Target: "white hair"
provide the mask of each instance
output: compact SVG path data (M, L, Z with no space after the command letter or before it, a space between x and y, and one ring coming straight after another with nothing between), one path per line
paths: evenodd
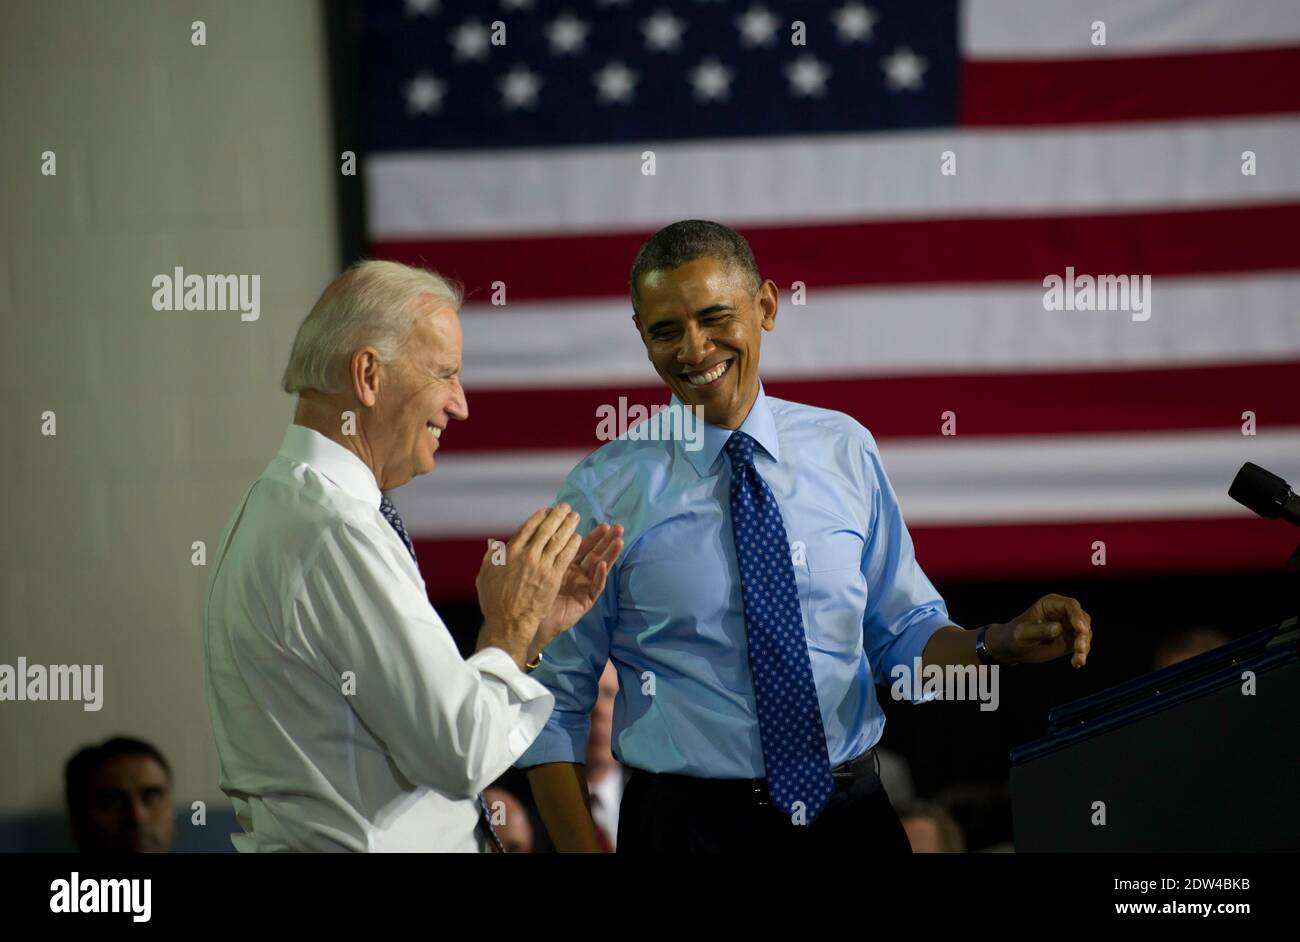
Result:
M374 346L382 363L396 363L413 326L413 301L429 294L459 310L463 295L460 285L432 271L391 261L367 260L355 263L326 288L297 331L282 384L285 391L292 394L310 390L332 395L344 388L353 353L362 346Z

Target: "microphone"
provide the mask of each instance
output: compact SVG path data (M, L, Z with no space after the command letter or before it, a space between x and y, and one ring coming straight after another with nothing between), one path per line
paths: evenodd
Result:
M1238 472L1228 492L1230 497L1260 516L1270 519L1281 518L1294 525L1300 526L1300 496L1296 495L1286 481L1253 463L1246 462Z

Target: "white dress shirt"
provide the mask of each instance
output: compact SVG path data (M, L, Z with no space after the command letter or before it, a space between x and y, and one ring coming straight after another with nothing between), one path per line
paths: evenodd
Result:
M214 566L205 613L206 692L220 760L220 787L231 798L244 833L231 836L239 851L486 851L478 820L477 795L524 752L545 724L554 703L550 692L522 672L503 650L488 647L463 661L445 625L428 601L423 580L404 543L378 510L382 496L372 472L356 455L315 431L291 424L276 457L250 489L225 530Z

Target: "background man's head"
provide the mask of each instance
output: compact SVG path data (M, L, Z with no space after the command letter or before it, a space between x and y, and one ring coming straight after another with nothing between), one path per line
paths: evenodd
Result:
M965 843L961 828L947 809L937 803L921 800L900 802L895 810L901 820L914 853L964 853Z
M686 407L702 406L706 422L734 429L742 423L757 396L761 332L774 329L779 294L773 281L761 279L750 246L738 233L714 221L686 220L662 228L642 245L631 269L630 288L634 317L650 360L663 381Z
M493 822L493 827L507 853L533 853L535 843L531 820L523 804L510 792L503 788L493 785L484 790L483 795Z
M1153 670L1159 670L1217 648L1231 640L1227 634L1211 626L1197 626L1176 630L1166 635L1158 645L1153 655Z
M298 421L335 438L344 435L344 411L356 414L355 440L349 443L373 469L381 489L389 490L432 470L439 437L452 419L468 419L468 407L460 379L462 339L458 313L462 298L460 287L433 272L386 261L366 261L356 264L327 287L298 330L282 384L286 392L300 394Z
M137 853L169 851L173 842L175 819L172 796L172 779L168 764L156 748L143 741L119 737L80 750L67 763L65 769L65 793L74 839L82 852Z

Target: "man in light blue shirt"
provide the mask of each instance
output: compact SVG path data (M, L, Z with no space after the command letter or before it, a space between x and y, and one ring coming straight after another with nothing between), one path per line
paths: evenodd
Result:
M944 602L920 567L873 437L861 424L843 414L768 397L758 377L761 334L776 326L777 288L760 278L749 246L737 233L716 223L685 221L657 232L639 252L631 277L634 319L651 362L672 393L671 405L638 431L600 448L572 470L559 496L581 514L583 532L603 522L622 524L626 547L597 603L573 630L551 642L533 676L553 692L556 704L547 726L517 764L529 768L535 797L557 848L587 851L597 846L577 769L585 754L589 717L603 667L611 659L620 677L613 738L615 757L633 770L620 811L618 850L692 851L876 846L906 852L906 837L884 794L872 752L885 724L874 686L918 665L986 665L1045 661L1072 653L1075 666L1083 666L1091 643L1090 619L1075 600L1048 595L1014 621L968 632L950 623ZM702 428L681 424L684 406L703 418Z

